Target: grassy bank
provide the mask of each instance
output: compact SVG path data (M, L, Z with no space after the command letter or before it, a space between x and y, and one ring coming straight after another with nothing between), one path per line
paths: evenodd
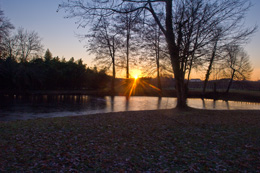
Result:
M164 110L112 113L82 116L32 120L25 121L5 122L0 122L0 171L40 171L44 170L49 171L71 171L75 170L82 171L157 171L231 171L235 172L240 171L256 172L260 170L260 111L216 111L191 109L183 112L174 109L172 110Z

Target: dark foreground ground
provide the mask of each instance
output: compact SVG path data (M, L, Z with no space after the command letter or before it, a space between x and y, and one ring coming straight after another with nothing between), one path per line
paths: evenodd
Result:
M110 172L125 171L146 171L156 172L185 171L190 172L197 171L199 172L204 171L259 172L260 168L260 111L215 111L191 109L183 112L174 109L170 110L128 112L111 113L82 116L8 122L0 122L0 172L21 171L32 172L45 171L73 171L78 172L93 171Z

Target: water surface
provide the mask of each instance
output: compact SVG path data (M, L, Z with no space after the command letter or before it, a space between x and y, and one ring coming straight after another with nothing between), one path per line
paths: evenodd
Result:
M5 99L1 101L0 108L0 121L21 120L39 118L59 117L66 116L86 115L90 114L112 112L126 111L147 110L166 109L175 108L177 99L170 97L150 97L132 96L134 97L116 96L113 97L109 96L104 97L82 96L68 96L60 95L58 96L37 96L24 98L20 97L9 99ZM258 103L241 102L229 101L216 101L209 99L188 99L187 102L190 107L202 109L230 110L240 109L253 110L260 110L260 104Z

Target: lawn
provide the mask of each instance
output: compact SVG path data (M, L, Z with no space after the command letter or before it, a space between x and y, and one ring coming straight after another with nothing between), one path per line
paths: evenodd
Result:
M173 110L140 111L134 112L123 112L59 118L41 119L23 121L5 122L0 122L0 172L5 171L32 171L36 172L41 171L99 171L103 172L136 171L166 172L171 171L186 171L190 172L195 171L199 172L204 171L259 172L260 168L260 111L216 111L191 109L186 111Z

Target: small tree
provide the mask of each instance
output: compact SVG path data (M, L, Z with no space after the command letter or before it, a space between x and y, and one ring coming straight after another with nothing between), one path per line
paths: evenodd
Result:
M230 45L226 47L227 56L226 63L227 67L226 74L230 74L227 76L230 76L230 80L226 91L227 94L229 91L231 86L234 79L239 80L245 80L249 79L253 70L253 69L250 63L248 54L239 46L237 45Z
M212 44L211 44L213 48L211 49L213 50L209 51L209 55L208 55L209 57L207 61L209 61L208 67L206 72L203 88L203 94L205 94L207 85L210 75L211 74L213 65L216 58L216 56L218 49L218 45L220 37L221 31L222 30L217 30L215 34L215 36L213 40L212 39ZM204 55L207 56L207 55L208 54Z
M87 44L86 46L91 54L95 54L95 61L100 65L104 66L103 68L109 69L112 65L112 76L111 89L113 94L114 92L116 72L115 66L116 68L116 53L120 46L120 38L118 35L118 31L108 22L104 19L104 18L99 21L100 22L95 24L91 30L91 34L85 35L84 39L85 38L87 38L89 42L88 46Z
M16 59L15 58L17 54L17 38L14 34L13 36L6 36L2 39L1 48L2 52L1 53L2 58L8 58L8 57L12 58Z
M126 13L121 13L117 14L116 18L116 22L115 27L118 29L121 36L124 41L122 41L122 49L123 54L125 54L126 66L126 78L129 78L130 76L129 63L130 65L130 55L134 56L133 55L133 52L130 51L133 50L135 46L134 41L136 40L134 39L133 38L134 32L138 30L138 25L140 22L140 12L128 13L126 12L128 11L136 8L132 5L134 4L129 4L129 6L126 6L124 10Z
M43 46L41 43L41 39L38 34L39 33L33 32L35 31L30 32L19 27L16 38L17 40L17 55L21 61L21 62L25 62L29 59L28 58L33 56L41 52L43 48Z
M10 22L4 15L4 13L1 9L0 12L0 42L2 41L3 37L7 36L9 35L11 30L15 28L14 27Z
M6 52L6 47L5 43L7 43L3 40L6 40L9 36L11 30L15 28L14 27L10 22L4 15L4 13L1 9L0 11L0 54L1 58L3 55L2 55L5 50Z
M49 49L47 49L44 56L45 61L50 61L52 58L52 54Z
M164 60L165 62L165 58L169 58L169 56L167 52L166 43L164 39L163 34L158 26L154 20L152 21L147 21L145 26L144 28L144 32L142 32L143 36L143 41L142 45L143 49L143 54L141 60L142 60L146 61L146 68L148 71L155 70L157 78L157 87L161 90L162 88L161 83L160 74L162 63L161 61ZM147 62L149 63L149 61L156 64L155 69L153 64L152 66L151 64L147 66Z

